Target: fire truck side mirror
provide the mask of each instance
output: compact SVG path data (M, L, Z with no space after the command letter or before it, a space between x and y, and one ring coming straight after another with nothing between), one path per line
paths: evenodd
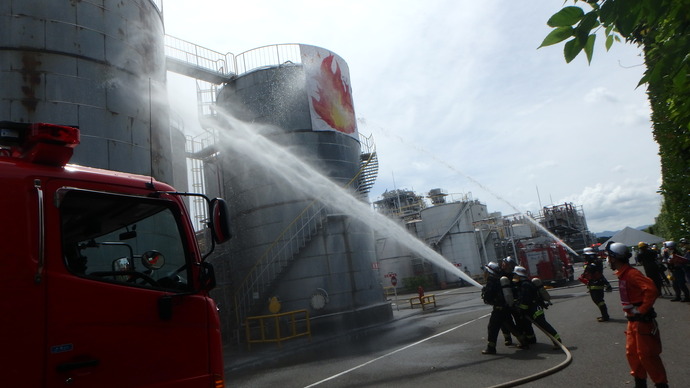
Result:
M216 285L216 280L215 273L213 265L207 262L202 262L201 265L200 279L202 288L208 291L212 290Z
M228 206L225 200L218 198L214 198L210 203L210 225L213 238L216 243L221 244L227 241L231 238Z

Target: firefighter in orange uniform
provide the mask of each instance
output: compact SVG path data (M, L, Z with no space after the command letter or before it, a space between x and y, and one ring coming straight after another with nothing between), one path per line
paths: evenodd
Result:
M635 388L647 388L647 376L653 381L658 388L668 388L668 382L665 368L660 356L662 347L658 325L655 319L656 315L653 305L658 295L657 289L653 281L638 270L628 265L631 255L626 245L616 242L607 244L606 251L611 266L619 280L620 299L628 321L626 333L626 356L631 369L631 373L635 379Z

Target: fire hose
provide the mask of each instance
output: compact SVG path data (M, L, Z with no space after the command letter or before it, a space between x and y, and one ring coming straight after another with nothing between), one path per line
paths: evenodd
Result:
M552 340L554 344L558 344L563 352L566 354L566 359L558 365L532 375L489 387L490 388L505 388L518 386L526 383L531 382L555 373L567 367L572 362L572 356L568 349L562 343L535 322L531 317L527 317L530 321Z

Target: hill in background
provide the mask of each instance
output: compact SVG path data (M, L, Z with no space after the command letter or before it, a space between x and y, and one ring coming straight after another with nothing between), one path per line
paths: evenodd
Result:
M595 232L596 237L599 238L607 237L607 238L611 237L617 233L622 229L614 231L609 231ZM651 225L643 225L645 226L640 226L633 229L642 230L643 230L649 227Z

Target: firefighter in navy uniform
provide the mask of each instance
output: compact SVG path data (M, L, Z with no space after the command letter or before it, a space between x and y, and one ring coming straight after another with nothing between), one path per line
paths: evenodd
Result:
M500 278L501 276L499 266L496 262L491 262L484 266L486 277L486 284L482 289L482 298L485 303L493 306L488 325L487 346L482 352L484 354L496 354L496 343L498 336L500 330L504 329L508 332L516 336L520 342L520 348L524 349L528 347L526 340L518 331L512 319L510 308L504 297Z
M499 278L505 276L509 281L512 288L513 300L517 299L517 290L513 281L514 274L513 272L517 263L510 255L498 261L500 270ZM512 337L510 331L503 327L502 326L501 331L503 333L505 346L509 346L513 345ZM511 309L511 317L516 327L521 328L519 321L521 318L519 311L516 311L514 305ZM533 331L531 334L528 332L524 333L530 343L536 343Z
M587 287L592 300L599 309L602 316L597 317L597 321L602 322L609 321L610 318L607 310L607 306L604 299L604 293L606 288L610 286L603 274L603 263L595 252L590 248L586 248L583 253L585 260L584 271L579 280L583 282Z
M646 276L652 279L658 291L660 296L662 295L662 275L659 269L659 265L657 262L658 254L648 247L650 246L645 242L639 242L638 245L639 252L637 256L638 258L638 262L641 262L644 268Z
M631 374L635 380L635 388L646 388L648 375L658 388L668 388L668 382L665 368L660 356L662 345L653 305L659 293L653 281L638 270L630 266L629 261L631 255L626 245L616 242L607 244L606 251L609 258L609 262L619 280L619 287L621 302L628 321L626 333L626 356L631 369Z
M531 327L531 323L534 323L554 337L556 341L561 342L560 336L557 332L546 320L544 310L549 307L543 300L539 294L539 290L528 277L527 270L521 266L516 266L514 272L518 279L518 294L519 308L523 315L523 332L527 332ZM559 344L554 341L554 349L560 348Z

